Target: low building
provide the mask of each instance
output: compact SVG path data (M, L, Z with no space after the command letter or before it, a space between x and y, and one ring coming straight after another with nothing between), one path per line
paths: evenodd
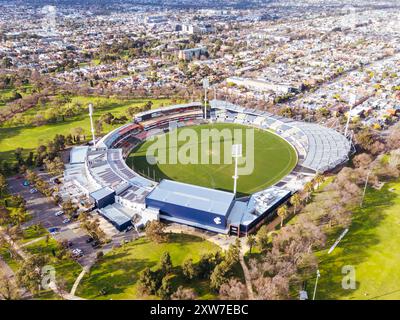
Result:
M159 218L167 221L183 223L192 226L216 232L224 232L227 228L227 220L234 203L234 194L228 192L216 190L169 180L162 180L160 184L146 197L146 207L159 211Z
M200 59L201 56L208 56L208 52L206 47L200 47L196 48L180 50L178 52L178 58L181 60L192 61L190 60L196 59Z
M295 85L277 83L269 81L262 79L252 79L237 77L230 77L226 79L227 84L231 83L238 86L242 86L248 89L257 91L262 92L272 91L278 94L296 93L300 91L300 86L293 86Z

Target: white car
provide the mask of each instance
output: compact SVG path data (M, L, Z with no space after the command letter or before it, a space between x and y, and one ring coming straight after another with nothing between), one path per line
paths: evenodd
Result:
M71 220L69 218L65 218L67 219L64 219L62 223L65 224L69 223Z
M71 251L73 256L78 257L84 256L83 255L83 251L81 249L75 248L77 249L74 249Z
M55 214L55 216L61 216L63 213L63 211L57 211Z
M30 188L30 193L32 194L37 192L37 189L36 188L32 188L31 190Z

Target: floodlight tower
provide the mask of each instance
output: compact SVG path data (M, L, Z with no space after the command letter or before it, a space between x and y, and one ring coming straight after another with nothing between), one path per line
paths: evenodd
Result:
M237 185L237 181L239 177L238 174L238 158L241 157L242 157L242 144L236 144L232 146L232 156L235 160L235 169L234 176L232 177L234 180L234 188L233 192L236 197Z
M207 117L207 91L209 87L209 81L207 77L203 79L203 87L205 91L204 102L204 118L206 121Z
M350 105L350 109L349 111L347 120L344 134L345 136L346 137L347 137L348 129L351 118L351 114L352 109L355 105L357 100L356 95L352 94L350 97L349 103Z
M89 113L91 128L92 137L93 141L93 147L95 148L96 143L95 136L95 132L93 122L93 106L91 102L89 105Z

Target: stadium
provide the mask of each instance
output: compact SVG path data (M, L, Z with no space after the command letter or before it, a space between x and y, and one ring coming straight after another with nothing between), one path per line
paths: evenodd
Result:
M136 115L130 123L112 131L96 142L95 146L83 146L75 147L71 150L70 159L64 174L65 180L80 190L82 197L89 199L98 212L121 232L132 224L137 229L152 220L158 220L185 225L217 233L241 236L252 232L262 223L274 217L277 208L283 204L317 174L332 170L347 161L351 150L351 142L342 134L334 130L317 124L302 122L274 115L264 111L246 108L219 100L211 100L205 116L204 106L198 102L170 106L165 108L146 111ZM221 166L185 164L166 165L148 164L144 156L149 146L149 141L152 137L171 134L174 130L178 131L189 127L198 130L202 128L215 128L231 130L248 127L255 129L254 144L255 151L254 172L248 176L240 176L238 180L238 194L233 194L232 189L233 183L232 176L234 168L231 164Z

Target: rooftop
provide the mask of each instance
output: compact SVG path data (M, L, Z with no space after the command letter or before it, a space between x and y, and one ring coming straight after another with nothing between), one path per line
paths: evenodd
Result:
M111 188L105 187L91 193L90 192L90 196L96 200L99 200L114 193L114 192Z
M70 156L70 164L84 163L86 158L87 152L89 147L87 146L76 146L71 149Z
M165 202L171 204L189 207L198 210L212 213L223 216L227 216L233 200L234 200L234 194L228 192L182 183L164 179L160 183L146 198L147 199Z

